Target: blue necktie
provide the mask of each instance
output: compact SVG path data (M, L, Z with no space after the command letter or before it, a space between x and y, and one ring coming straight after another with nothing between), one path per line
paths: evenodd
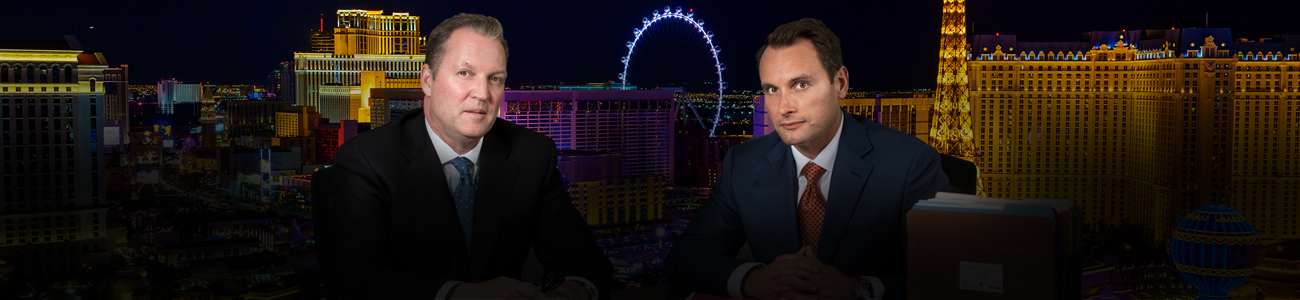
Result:
M460 179L453 193L453 197L464 236L467 251L470 249L472 232L475 192L475 188L470 170L470 161L464 157L458 157L450 161L450 162L460 174Z

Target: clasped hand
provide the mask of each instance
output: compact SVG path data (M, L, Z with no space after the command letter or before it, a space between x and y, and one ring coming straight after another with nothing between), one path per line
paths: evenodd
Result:
M855 288L856 278L843 275L839 270L818 260L814 251L806 245L796 253L781 255L770 265L751 269L742 284L742 292L746 298L769 299L853 299L855 295Z

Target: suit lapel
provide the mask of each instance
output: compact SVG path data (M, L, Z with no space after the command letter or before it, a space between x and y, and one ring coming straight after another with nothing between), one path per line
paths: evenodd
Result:
M862 196L864 186L874 168L872 164L866 161L865 157L873 148L864 126L849 114L842 112L844 120L837 153L834 164L823 224L819 239L817 259L825 263L830 263L835 256L840 242Z
M446 177L442 170L442 165L425 127L423 113L406 114L406 119L401 122L405 132L401 152L408 163L400 167L408 194L416 197L410 201L416 202L421 211L420 215L427 216L438 235L442 245L449 255L457 273L462 274L468 269L467 255L464 245L464 240L450 191L445 182Z
M764 197L765 201L757 199L739 199L750 203L745 204L755 206L755 210L765 214L757 224L765 229L759 231L770 233L778 248L778 253L792 253L800 248L801 244L798 228L796 200L797 200L797 182L798 178L795 170L793 156L789 145L778 141L773 148L766 154L768 165L756 174L770 174L763 176L757 176L753 183L752 190L759 191L772 191L771 197Z
M490 255L494 247L512 195L519 165L509 159L509 144L493 131L489 131L484 137L482 151L478 160L479 165L474 213L474 220L471 261L473 267L471 271L471 277L479 279L483 272L487 270L486 266L491 259ZM505 122L503 119L496 122Z

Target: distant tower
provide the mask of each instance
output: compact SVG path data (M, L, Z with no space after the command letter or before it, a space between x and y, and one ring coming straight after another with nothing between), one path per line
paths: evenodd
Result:
M939 70L937 79L936 98L933 110L933 120L930 131L931 143L939 152L969 160L975 156L971 123L966 59L968 54L966 40L964 0L944 0Z
M968 53L966 39L965 12L965 0L944 0L941 33L941 45L937 80L936 99L931 114L930 143L939 152L976 163L977 152L974 145L971 117L971 106L968 88L967 61ZM977 193L982 195L981 183L977 187Z
M216 132L216 123L218 119L216 112L216 104L214 92L215 87L200 84L201 98L201 111L200 120L202 127L202 139L201 148L218 147Z

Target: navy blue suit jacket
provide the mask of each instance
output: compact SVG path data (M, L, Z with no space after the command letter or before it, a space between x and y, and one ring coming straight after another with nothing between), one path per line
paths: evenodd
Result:
M817 258L849 276L876 276L883 282L886 298L904 298L906 290L906 213L918 200L932 198L938 190L946 190L949 181L941 168L939 155L934 148L915 137L892 129L860 116L842 112L844 120L830 185ZM726 283L733 271L746 261L734 257L747 240L756 261L771 264L778 255L796 253L801 246L796 213L798 178L791 147L783 142L778 134L770 134L737 145L726 155L718 182L683 234L676 242L667 259L667 271L673 288L719 295L728 295Z

